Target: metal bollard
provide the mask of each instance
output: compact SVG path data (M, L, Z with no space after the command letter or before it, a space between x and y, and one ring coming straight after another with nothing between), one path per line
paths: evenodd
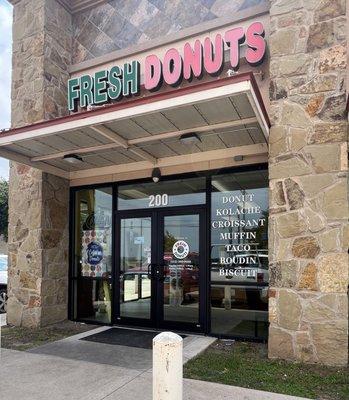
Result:
M182 400L183 394L183 340L181 336L171 332L162 332L153 339L153 400Z

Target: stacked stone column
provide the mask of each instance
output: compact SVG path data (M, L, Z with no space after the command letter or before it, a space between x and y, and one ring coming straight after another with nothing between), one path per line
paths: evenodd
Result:
M9 296L7 316L9 324L29 327L40 326L66 319L67 315L68 289L68 227L69 183L65 180L17 163L11 163L10 176L9 220L9 279L8 292ZM66 85L71 55L71 44L72 38L71 15L55 0L19 0L14 3L13 36L12 112L12 127L19 127L66 114Z
M269 339L269 357L332 365L346 365L348 360L348 186L347 143L348 125L345 113L346 99L347 37L345 0L332 0L308 1L271 0L270 72L271 76L270 90L272 126L270 136L269 172L270 176L270 226L269 249L270 262Z

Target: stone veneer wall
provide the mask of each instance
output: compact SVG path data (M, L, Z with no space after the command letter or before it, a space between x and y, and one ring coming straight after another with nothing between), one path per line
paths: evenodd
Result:
M8 250L9 254L8 323L28 327L44 325L66 319L67 315L68 289L68 227L69 183L65 180L17 163L11 163L10 176L9 211L9 235ZM13 42L12 107L12 127L17 127L48 119L66 114L66 84L68 76L67 68L71 60L72 27L70 14L55 0L21 0L14 7Z
M347 64L346 43L347 37L345 0L300 1L271 0L270 68L271 80L270 88L272 128L270 134L270 153L269 157L270 179L270 302L269 357L333 365L345 365L348 361L348 200L347 143L348 125L345 114L346 97L345 82Z
M77 63L137 44L173 33L219 17L224 17L255 6L268 3L268 0L236 0L232 1L222 0L172 0L168 1L162 0L109 0L103 5L75 15L73 21L74 30L73 53L73 63Z

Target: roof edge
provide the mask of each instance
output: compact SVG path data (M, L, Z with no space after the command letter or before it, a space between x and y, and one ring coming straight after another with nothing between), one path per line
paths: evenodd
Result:
M118 110L132 107L147 102L152 102L175 95L178 96L188 93L192 93L209 88L213 86L216 87L223 86L229 83L237 83L245 81L250 81L261 107L265 119L270 128L270 121L257 83L254 76L253 72L249 71L228 77L221 78L219 77L215 79L180 88L173 91L159 92L150 96L142 97L137 97L127 101L106 105L103 107L87 111L83 111L49 120L38 122L33 124L7 130L0 132L0 138L6 137L11 141L11 136L16 134L56 125L66 122L75 120L84 119L92 116L99 115Z

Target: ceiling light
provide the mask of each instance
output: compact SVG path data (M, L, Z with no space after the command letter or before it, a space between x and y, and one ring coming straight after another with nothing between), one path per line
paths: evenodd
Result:
M63 159L69 163L73 164L77 164L83 162L83 159L77 155L75 154L68 154L63 157Z
M152 179L155 183L159 182L159 181L161 177L161 172L159 168L154 168L152 171Z
M180 136L180 141L184 144L192 144L199 141L200 143L201 141L201 140L199 136L195 133L194 132L190 133L187 133Z

